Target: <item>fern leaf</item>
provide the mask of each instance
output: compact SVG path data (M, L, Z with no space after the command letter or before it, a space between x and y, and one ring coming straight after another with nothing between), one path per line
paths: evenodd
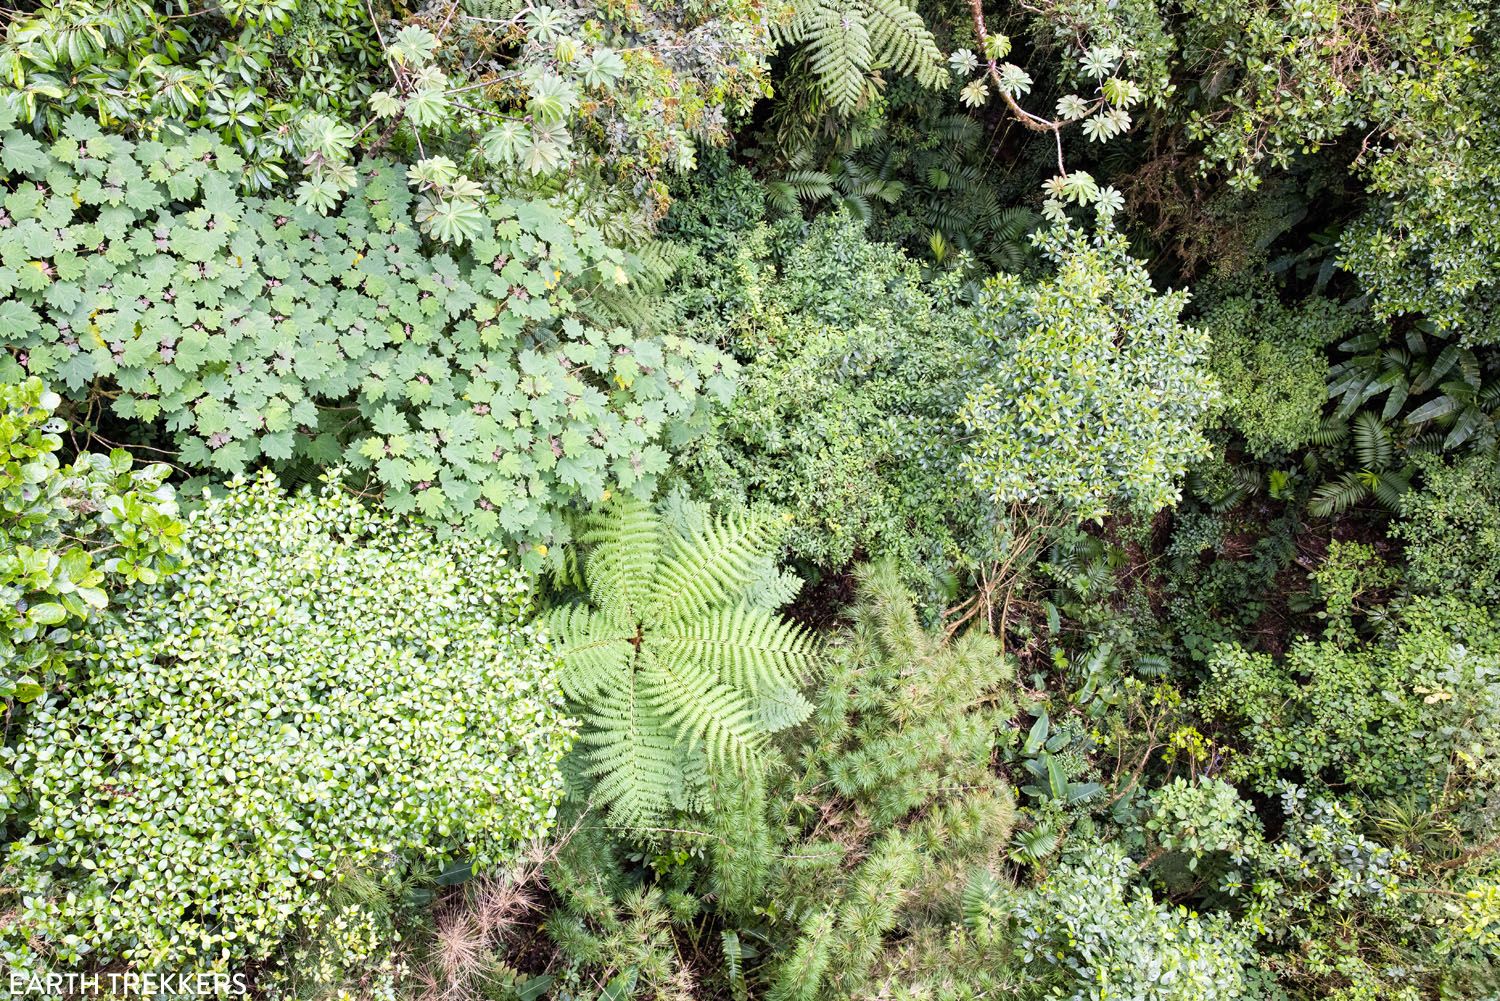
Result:
M1389 511L1397 512L1401 511L1402 497L1411 490L1410 473L1387 471L1379 474L1370 485L1371 492L1378 502Z
M766 555L781 531L780 521L763 513L742 513L717 524L709 524L695 535L674 535L668 545L666 557L660 564L642 617L653 624L675 622L699 616L712 606L734 600L763 575Z
M1393 443L1389 430L1377 415L1367 411L1361 411L1356 417L1353 423L1353 446L1356 457L1365 468L1375 470L1386 468L1390 464L1393 454Z
M679 741L701 744L714 767L728 766L740 771L746 768L758 757L761 735L755 721L753 708L745 695L730 686L718 683L712 671L682 658L657 658L643 651L638 672L642 694L654 712L672 728Z
M661 724L659 718L645 703L637 687L637 677L633 671L616 688L601 693L590 705L591 729L580 738L589 749L584 756L584 774L595 780L594 795L609 807L612 818L627 826L647 823L663 814L667 806L681 795L682 780L675 733Z
M923 86L931 89L947 84L949 77L943 54L919 13L901 0L863 0L862 6L875 53L875 68L888 68L913 77Z
M1309 503L1309 510L1315 515L1321 517L1341 514L1370 495L1370 487L1356 472L1350 472L1338 480L1321 484L1313 493Z
M748 996L747 986L743 975L743 964L744 952L736 931L726 929L721 932L721 942L725 963L725 976L730 988L732 997L737 1001L744 1001Z
M787 687L803 680L813 657L811 638L796 625L767 610L739 605L728 609L714 609L691 621L667 623L656 632L654 646L658 655L672 660L700 663L709 667L721 682L756 694L764 687Z
M871 41L863 18L855 11L840 11L823 8L809 26L810 66L828 99L836 109L845 112L853 111L864 91L872 61Z
M543 621L555 638L561 666L559 681L567 698L585 701L622 684L629 673L634 650L630 635L624 632L622 626L582 605L554 609Z
M633 623L650 603L651 595L650 584L655 578L660 556L660 522L653 508L633 497L627 496L615 502L601 519L596 519L586 532L582 541L593 547L586 563L586 573L591 597L596 606L615 623Z

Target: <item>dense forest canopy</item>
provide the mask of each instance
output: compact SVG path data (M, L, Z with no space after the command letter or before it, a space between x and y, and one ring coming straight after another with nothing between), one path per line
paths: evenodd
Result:
M190 991L275 998L537 1001L978 1001L1481 1001L1500 998L1500 132L1500 6L1485 0L24 0L0 16L0 823L0 975L16 997L156 992L123 975L207 974Z

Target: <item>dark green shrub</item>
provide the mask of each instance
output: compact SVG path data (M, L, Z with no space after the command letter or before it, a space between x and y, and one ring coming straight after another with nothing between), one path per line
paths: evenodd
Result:
M819 220L776 261L762 233L757 254L746 261L741 310L725 310L744 364L742 387L733 407L725 410L711 432L689 454L689 477L709 496L729 505L750 498L775 504L795 516L786 539L797 557L834 571L862 554L885 553L897 557L905 574L930 595L951 561L969 567L986 557L994 544L994 512L964 476L956 415L978 357L970 330L972 319L952 288L927 282L918 267L896 248L866 241L859 227L845 217Z
M1391 528L1391 534L1404 543L1408 578L1413 587L1432 594L1459 594L1479 604L1500 604L1500 470L1492 457L1476 456L1447 464L1434 458L1423 461L1424 488L1403 495L1402 516Z

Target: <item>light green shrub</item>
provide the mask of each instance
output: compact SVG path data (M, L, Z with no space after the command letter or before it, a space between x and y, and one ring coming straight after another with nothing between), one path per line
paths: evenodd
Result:
M1178 320L1187 297L1183 292L1155 293L1144 265L1129 255L1125 237L1107 226L1092 236L1073 226L1060 226L1037 234L1038 246L1059 270L1042 281L1003 274L990 279L978 311L980 332L993 343L994 357L984 384L970 392L961 417L970 434L964 464L977 483L998 502L1054 503L1082 518L1097 518L1119 508L1150 512L1175 503L1180 494L1178 482L1190 462L1210 451L1199 427L1216 396L1215 381L1206 366L1208 336Z
M1228 778L1247 780L1270 792L1286 777L1396 795L1407 791L1433 796L1447 784L1458 784L1477 762L1464 763L1464 755L1491 755L1500 730L1489 730L1500 708L1500 632L1492 610L1447 599L1420 599L1408 605L1379 641L1360 644L1298 640L1282 659L1226 643L1215 648L1199 702L1211 718L1238 729L1241 746L1225 767Z
M66 677L70 659L65 648L74 631L109 603L109 590L140 582L150 585L175 571L181 562L183 524L178 518L174 492L165 482L170 468L160 463L137 468L131 454L118 448L107 455L85 452L64 468L58 459L66 423L53 415L61 400L34 377L17 384L0 383L0 698L29 702ZM8 806L8 783L0 771L0 815Z
M1227 423L1242 435L1250 452L1258 458L1295 449L1309 442L1317 432L1327 398L1328 364L1325 347L1353 333L1354 316L1330 300L1313 297L1291 308L1282 305L1271 288L1251 294L1227 297L1208 310L1200 322L1212 338L1211 368L1223 387L1222 412Z
M335 488L287 498L269 475L237 483L188 517L193 564L175 583L139 588L85 648L87 673L67 697L39 704L8 763L20 780L22 834L9 848L6 867L20 907L0 938L13 967L119 958L151 968L221 966L265 958L294 922L315 922L328 887L358 869L429 867L461 854L481 866L505 862L517 845L547 832L562 788L558 764L571 742L573 724L563 716L550 648L530 623L528 582L493 545L457 539L439 543L430 533L368 508Z
M1115 998L1131 998L1140 1001L1227 1001L1244 996L1244 969L1254 962L1249 931L1219 916L1204 917L1154 900L1146 889L1130 886L1136 865L1116 844L1091 844L1048 877L1032 892L1017 895L1012 905L1016 943L1029 972L1047 986L1036 995L1052 1001L1104 1001Z

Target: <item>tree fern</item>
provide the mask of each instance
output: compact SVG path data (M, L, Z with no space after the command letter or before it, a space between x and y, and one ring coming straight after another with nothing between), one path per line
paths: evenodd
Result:
M577 770L593 782L593 793L619 824L641 824L686 803L704 775L721 770L743 771L756 765L764 736L805 719L811 707L798 689L814 658L811 637L764 605L765 595L784 596L785 589L767 586L772 553L783 523L766 514L742 514L715 522L695 518L696 526L671 523L649 505L627 498L616 502L582 533L589 553L583 565L589 602L555 609L546 620L559 645L562 687L586 722Z
M886 69L912 76L925 87L936 87L949 80L944 58L931 33L916 10L901 0L845 0L833 4L819 0L799 0L790 19L773 26L773 32L780 43L807 46L809 64L824 98L836 110L847 114L858 106L875 71Z

